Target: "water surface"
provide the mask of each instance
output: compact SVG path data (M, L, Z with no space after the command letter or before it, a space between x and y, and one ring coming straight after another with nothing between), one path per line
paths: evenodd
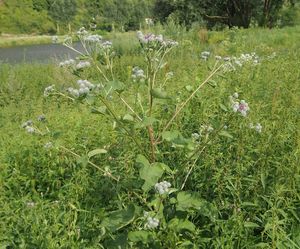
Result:
M18 63L33 63L37 62L42 63L48 63L60 61L65 59L74 58L79 55L68 48L60 44L44 44L42 45L33 45L19 46L8 48L0 48L0 62L15 64ZM74 46L77 49L82 52L83 49L80 43L75 43Z

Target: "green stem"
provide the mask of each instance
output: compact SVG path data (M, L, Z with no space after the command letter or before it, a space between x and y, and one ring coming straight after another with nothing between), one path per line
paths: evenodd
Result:
M209 138L201 147L199 146L194 152L187 160L187 162L184 167L185 167L189 164L189 160L191 160L197 153L198 155L194 161L193 162L189 169L187 174L181 187L181 191L184 188L187 181L196 164L202 153L206 148L209 143L215 139L221 130L223 130L224 126L223 124L214 134L214 135ZM233 115L231 115L231 116L227 122L227 123L232 119Z
M146 156L147 156L147 152L146 154L141 144L137 139L123 124L119 119L114 111L107 101L100 95L100 99L103 104L104 104L115 120L126 132L129 137L134 141L141 152Z

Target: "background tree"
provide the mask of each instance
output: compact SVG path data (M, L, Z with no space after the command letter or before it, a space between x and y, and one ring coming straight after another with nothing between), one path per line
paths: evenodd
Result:
M77 5L76 0L57 0L51 1L53 0L48 0L49 8L49 14L51 17L55 22L57 26L57 31L59 34L59 25L64 25L68 24L70 30L70 23L73 19L76 13L77 9Z

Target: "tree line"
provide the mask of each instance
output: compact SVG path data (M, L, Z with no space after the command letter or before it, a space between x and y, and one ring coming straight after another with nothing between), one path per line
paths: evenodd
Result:
M299 0L0 0L0 33L48 33L53 34L62 33L66 33L81 26L88 26L93 29L105 30L110 31L115 29L124 31L131 30L137 30L145 22L145 18L151 18L156 22L164 23L171 20L188 28L195 23L211 28L228 26L231 27L235 26L247 28L251 25L263 26L271 28L275 26L293 25L296 21L298 13L298 4Z

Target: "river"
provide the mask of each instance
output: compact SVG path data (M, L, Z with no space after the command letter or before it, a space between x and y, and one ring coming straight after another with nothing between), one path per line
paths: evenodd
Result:
M33 45L19 46L8 48L0 48L0 62L3 63L17 64L18 63L53 63L67 59L74 58L79 55L68 48L60 44L44 44L42 45ZM82 47L78 42L73 46L80 51L82 51Z

